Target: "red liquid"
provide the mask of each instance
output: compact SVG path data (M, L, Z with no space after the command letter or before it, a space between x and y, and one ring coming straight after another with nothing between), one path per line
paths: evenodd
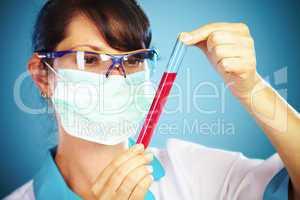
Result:
M149 111L147 115L143 126L138 138L137 143L142 143L146 149L150 142L155 128L157 124L162 111L165 105L166 101L168 97L173 84L176 78L177 73L171 72L164 72L157 91L154 98Z

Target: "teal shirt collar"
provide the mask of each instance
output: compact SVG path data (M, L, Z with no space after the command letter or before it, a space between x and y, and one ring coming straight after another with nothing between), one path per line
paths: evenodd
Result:
M46 158L41 168L35 176L34 179L33 184L35 196L36 200L48 200L59 199L78 200L83 199L76 194L68 187L58 169L54 161L54 157L56 152L56 147L48 151ZM153 173L154 181L158 180L166 174L161 164L155 156L150 165L153 167ZM149 190L145 198L147 200L155 199L152 193ZM135 144L134 140L129 139L129 147Z
M264 194L263 200L288 200L289 192L289 188L290 178L286 169L287 168L284 168L276 174L272 179L267 186L265 191Z
M36 200L47 200L60 199L81 200L81 198L77 195L68 187L58 169L54 161L54 157L56 152L56 147L48 151L47 155L45 160L41 168L35 176L33 182L34 192Z

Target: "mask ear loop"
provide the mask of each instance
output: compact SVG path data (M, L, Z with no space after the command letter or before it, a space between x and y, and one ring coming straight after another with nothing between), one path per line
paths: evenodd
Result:
M65 81L66 81L66 79L62 77L59 73L57 73L55 69L46 62L45 61L41 61L56 75L56 76Z
M64 78L58 73L56 71L52 66L49 65L51 64L46 63L48 62L42 61L56 76L65 82L66 82L68 81Z

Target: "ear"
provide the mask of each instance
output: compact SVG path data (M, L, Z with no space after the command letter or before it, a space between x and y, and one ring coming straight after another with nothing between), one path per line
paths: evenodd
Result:
M40 90L42 92L47 96L50 97L51 95L51 91L49 86L49 82L48 71L44 66L37 54L35 53L30 59L28 63L28 70L32 77L32 78L36 85Z

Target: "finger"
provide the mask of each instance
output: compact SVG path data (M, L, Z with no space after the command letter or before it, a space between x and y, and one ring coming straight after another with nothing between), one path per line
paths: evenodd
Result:
M141 144L137 144L130 148L120 155L113 160L100 174L96 179L95 183L92 188L93 193L97 196L101 191L103 187L107 181L116 169L122 165L125 162L131 158L144 151L144 146Z
M145 196L147 192L153 181L153 176L149 175L148 175L140 181L136 186L130 196L129 200L140 200L144 199Z
M242 46L248 48L254 48L254 42L252 38L250 37L243 36L233 32L223 31L216 31L212 33L211 33L208 38L207 41L207 50L210 52L215 46L222 45L237 45Z
M245 36L249 36L250 34L249 29L246 24L240 23L213 23L201 27L191 32L185 32L180 35L180 38L185 44L190 45L194 45L202 41L207 40L209 36L212 32L219 31L224 31L235 32Z
M228 73L232 73L240 75L241 74L249 72L251 70L255 70L255 60L246 59L240 58L224 58L218 63L219 67L223 69L224 72Z
M220 46L215 46L211 51L210 53L212 58L212 61L216 64L218 64L220 61L221 60L225 58L239 57L243 57L248 58L255 57L255 54L253 49L246 48L242 46L232 45L218 45Z
M148 175L151 175L152 171L153 173L153 168L150 166L145 166L145 165L137 168L133 171L129 173L127 177L125 178L120 186L116 192L120 197L124 197L124 199L129 199L130 195L134 189L134 188L140 180Z
M140 155L135 157L131 159L127 162L120 166L112 175L108 181L106 185L106 187L109 188L105 191L108 192L108 193L117 191L117 190L120 186L122 182L130 172L135 171L133 170L143 165L149 164L149 162L151 162L153 158L153 154L152 153L148 153L145 155Z

